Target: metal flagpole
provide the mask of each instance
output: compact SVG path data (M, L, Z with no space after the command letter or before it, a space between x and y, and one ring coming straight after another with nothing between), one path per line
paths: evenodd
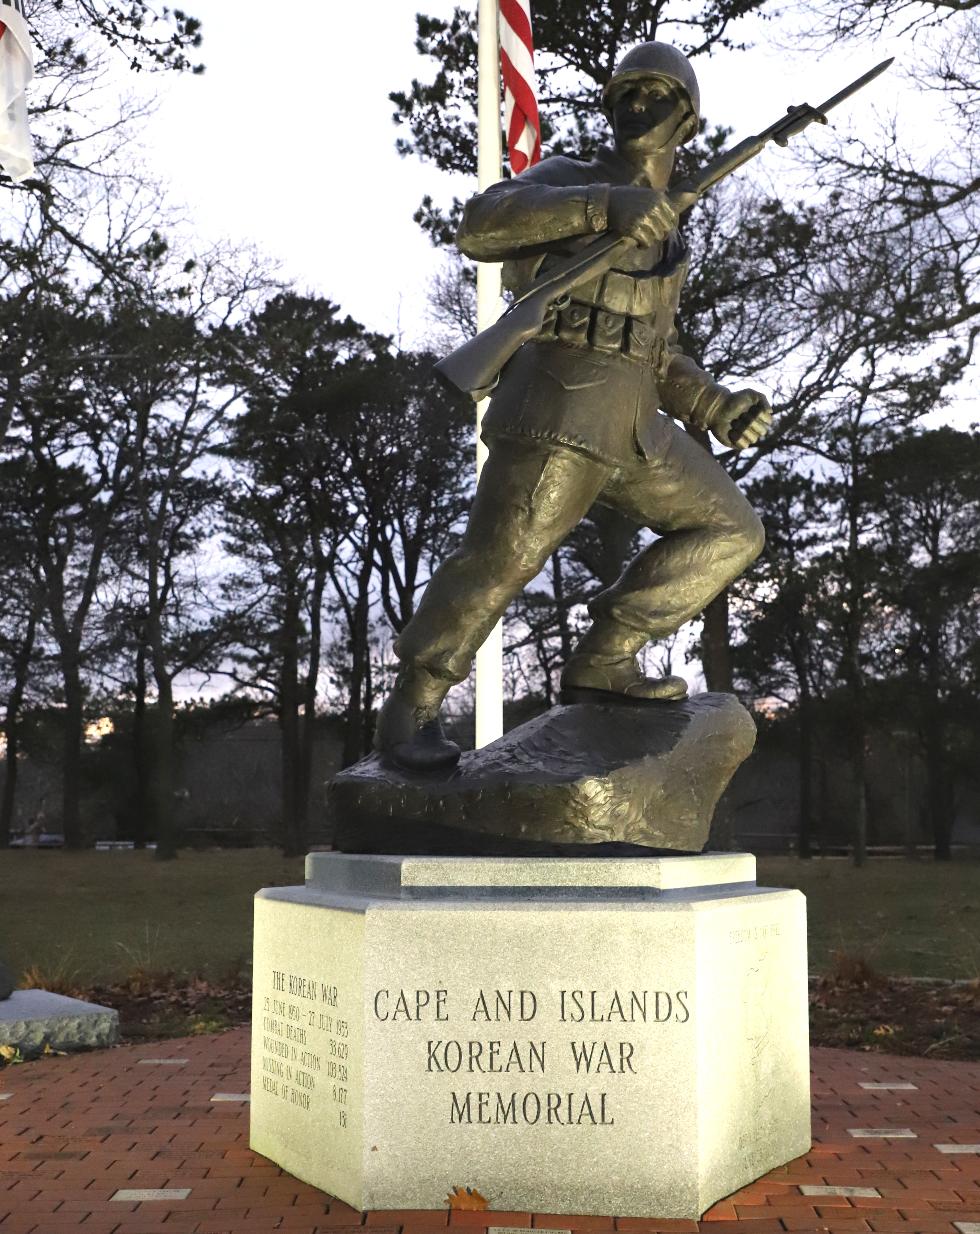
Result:
M498 0L479 0L478 21L478 186L481 191L502 177L502 165L498 31ZM498 622L478 652L476 658L475 709L475 744L478 749L501 736L503 731L503 684L502 623ZM500 263L480 263L477 268L477 326L481 331L496 321L502 311ZM477 405L477 437L476 470L479 478L488 451L480 438L480 428L488 400L481 400Z

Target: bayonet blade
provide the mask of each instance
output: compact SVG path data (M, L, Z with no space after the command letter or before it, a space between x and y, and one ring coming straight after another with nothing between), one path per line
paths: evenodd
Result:
M894 57L890 57L857 79L815 109L823 115L862 88L885 71L894 61Z

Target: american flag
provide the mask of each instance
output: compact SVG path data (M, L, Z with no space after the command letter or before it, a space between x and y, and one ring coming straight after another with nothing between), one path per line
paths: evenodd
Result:
M539 161L541 156L540 123L537 104L537 93L533 59L533 46L530 13L530 0L499 0L500 59L504 88L505 129L511 168L516 175Z
M0 0L0 168L15 182L24 181L35 173L25 91L33 75L33 55L30 37L22 9L22 0Z

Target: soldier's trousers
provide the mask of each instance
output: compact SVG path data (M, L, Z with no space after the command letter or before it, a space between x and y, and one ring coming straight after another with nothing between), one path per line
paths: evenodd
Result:
M497 438L492 442L460 548L435 571L416 612L397 640L396 649L403 666L420 667L452 683L466 678L477 650L512 600L543 568L549 557L597 501L658 532L660 537L634 557L616 583L595 597L588 608L597 625L608 618L636 633L636 645L671 634L700 611L759 554L765 540L761 521L729 476L701 445L664 415L657 427L665 446L652 458L637 457L629 466L609 466L574 450L524 438Z

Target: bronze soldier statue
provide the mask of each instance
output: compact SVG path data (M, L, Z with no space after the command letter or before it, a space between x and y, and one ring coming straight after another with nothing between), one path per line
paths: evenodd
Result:
M605 231L636 241L610 270L579 285L550 313L539 336L524 344L505 367L482 426L489 450L461 546L434 574L415 614L395 642L401 670L378 718L375 745L405 768L424 770L454 765L461 751L442 732L438 711L448 690L467 676L477 650L515 597L595 503L605 503L656 532L659 538L630 561L619 579L589 603L592 622L561 673L561 701L665 704L687 696L683 679L644 677L635 657L648 641L669 635L695 616L759 554L765 538L760 520L724 469L675 419L711 432L725 446L741 449L758 442L772 423L769 402L758 390L731 391L715 382L678 348L675 317L689 257L677 227L677 210L666 192L678 146L694 137L699 128L699 89L690 61L669 45L650 41L627 54L602 93L616 142L590 162L551 156L514 179L498 183L468 202L457 238L460 250L475 260L504 262L505 283L518 294L552 264Z

